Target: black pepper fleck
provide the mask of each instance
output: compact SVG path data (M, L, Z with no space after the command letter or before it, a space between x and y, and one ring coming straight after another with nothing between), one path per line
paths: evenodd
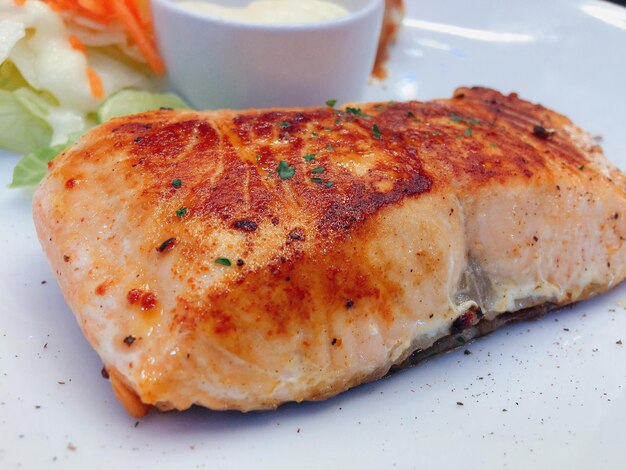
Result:
M533 134L538 137L542 139L547 139L552 137L555 133L554 129L548 129L540 125L535 125L533 128Z
M157 249L158 252L163 252L171 248L175 243L177 238L173 237L164 241Z
M257 230L258 226L255 222L250 220L244 219L240 220L238 220L234 222L233 227L236 229L247 232L252 232Z

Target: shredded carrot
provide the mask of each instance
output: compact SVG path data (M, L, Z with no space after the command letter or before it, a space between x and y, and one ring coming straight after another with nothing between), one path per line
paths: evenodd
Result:
M164 66L162 61L156 50L153 39L146 32L143 28L138 18L134 16L124 0L111 0L113 4L113 8L119 21L125 26L130 36L150 66L157 75L161 75L164 71Z
M112 9L109 2L98 0L78 0L78 5L86 10L103 17L110 17L113 13Z
M148 2L144 0L43 0L52 7L61 11L70 11L76 14L86 17L103 24L107 24L113 21L117 21L123 25L132 41L137 47L148 64L157 75L161 75L164 71L164 64L156 48ZM19 2L25 0L13 0Z
M54 9L59 12L68 11L87 18L94 21L102 23L109 23L111 19L107 17L82 6L78 0L43 0L47 3Z
M72 48L86 54L87 50L83 43L74 35L70 35L69 38L69 42Z
M100 78L96 71L93 68L89 67L87 69L87 74L89 82L92 95L96 98L104 98L104 89Z

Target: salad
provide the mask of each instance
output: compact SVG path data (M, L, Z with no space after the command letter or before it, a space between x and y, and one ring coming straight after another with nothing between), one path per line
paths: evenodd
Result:
M48 162L90 128L112 117L163 107L180 108L188 107L185 102L172 93L160 93L164 87L164 67L155 45L148 0L0 0L0 147L25 156L16 165L10 187L34 186L45 174Z

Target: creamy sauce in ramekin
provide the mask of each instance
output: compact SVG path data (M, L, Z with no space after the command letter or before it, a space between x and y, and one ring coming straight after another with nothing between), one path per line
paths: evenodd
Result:
M199 1L183 1L178 3L181 7L200 13L225 19L247 23L278 24L297 24L312 23L339 18L350 14L346 8L334 2L323 0L254 0L244 7L234 7L219 5L214 3Z

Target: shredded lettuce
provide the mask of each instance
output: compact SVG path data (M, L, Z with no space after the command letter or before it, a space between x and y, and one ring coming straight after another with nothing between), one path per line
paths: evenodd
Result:
M48 163L68 146L69 144L61 144L49 147L41 148L28 154L20 159L14 168L12 181L8 188L16 188L32 186L38 183L46 173Z
M97 111L97 124L102 123L112 118L165 107L180 109L189 107L183 100L176 95L169 93L163 94L132 90L123 90L107 98ZM13 178L9 188L18 188L36 185L46 174L48 162L52 161L55 157L80 137L84 132L71 134L67 142L49 147L49 138L39 145L38 149L30 152L18 161L13 173ZM4 106L0 98L0 132L2 132L2 115ZM0 90L0 97L7 92Z
M23 88L13 91L0 90L0 147L4 148L17 153L26 153L49 144L52 134L52 130L46 121L35 115L31 111L30 107L25 105L18 92Z
M0 64L0 89L8 91L13 91L19 88L22 88L28 85L15 65L11 61L7 60Z

